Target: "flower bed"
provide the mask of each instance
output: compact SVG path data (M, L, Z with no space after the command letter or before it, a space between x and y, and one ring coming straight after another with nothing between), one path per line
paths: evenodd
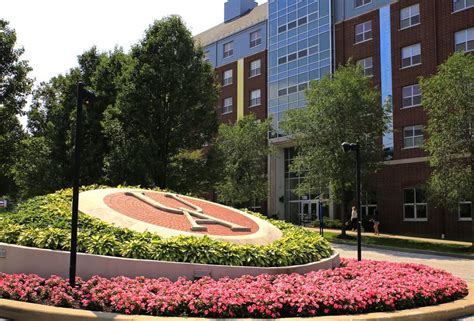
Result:
M224 318L233 317L271 318L339 314L354 314L381 311L391 311L438 304L455 300L467 296L467 283L444 271L417 264L402 264L374 261L365 261L343 260L343 267L300 275L296 274L275 276L263 275L256 277L245 276L237 279L224 278L217 281L209 278L204 278L194 282L183 279L173 282L166 279L127 278L121 277L110 279L94 277L87 281L78 280L78 288L72 289L65 280L58 277L52 277L46 280L34 275L12 275L0 274L0 297L8 299L65 307L130 314L146 314L160 316L188 316Z
M303 228L278 220L270 220L256 213L249 213L267 220L282 231L283 237L269 245L240 245L211 239L207 237L200 237L182 236L163 239L156 234L146 232L142 233L111 225L83 213L79 214L78 251L84 253L140 259L208 264L242 266L275 267L308 264L331 256L333 252L329 242L316 233L311 232ZM70 244L71 210L72 189L65 189L52 194L33 198L19 205L17 210L12 213L0 213L0 242L25 246L56 250L69 250ZM100 186L82 187L83 191L101 188Z

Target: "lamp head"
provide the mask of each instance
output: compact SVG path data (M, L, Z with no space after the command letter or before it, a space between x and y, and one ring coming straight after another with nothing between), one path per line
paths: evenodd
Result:
M347 153L351 151L356 151L358 148L358 143L355 143L343 142L341 145L345 153Z

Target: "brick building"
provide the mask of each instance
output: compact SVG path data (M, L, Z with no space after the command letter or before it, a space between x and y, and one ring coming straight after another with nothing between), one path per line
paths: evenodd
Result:
M391 102L393 113L392 132L383 137L383 145L389 156L374 179L370 194L363 205L363 214L379 209L382 231L402 234L464 240L471 240L471 202L460 203L458 212L452 213L428 203L424 191L424 184L430 174L427 155L421 147L425 138L424 128L427 122L427 117L421 105L421 96L418 84L419 77L432 75L454 50L474 51L474 0L272 0L259 6L252 0L229 0L225 5L225 22L197 36L197 40L203 45L222 82L220 106L221 122L233 122L244 114L255 112L260 119L272 115L274 131L269 140L277 150L268 160L269 191L268 214L297 223L305 216L317 216L321 208L320 200L314 195L298 197L291 190L302 178L287 170L294 152L294 143L279 132L279 124L287 110L306 107L304 91L309 81L319 79L350 59L362 65L367 76L372 77L373 84L381 90L381 102ZM339 207L331 204L325 213L332 217L339 217ZM258 75L254 71L257 65L260 69Z

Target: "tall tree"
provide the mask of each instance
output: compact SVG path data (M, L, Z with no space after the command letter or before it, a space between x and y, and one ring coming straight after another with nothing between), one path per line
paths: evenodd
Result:
M93 47L78 57L79 67L71 69L68 73L54 77L47 83L42 83L34 92L31 108L28 114L28 128L31 135L23 145L22 152L17 161L16 179L21 187L22 193L24 197L48 192L60 188L70 186L72 179L72 167L73 135L75 123L76 97L77 82L82 81L90 88L96 92L96 99L83 110L83 143L84 147L82 153L81 180L83 184L99 183L103 181L103 160L108 148L102 129L105 108L115 103L118 91L122 85L122 73L128 68L131 61L130 57L118 48L108 53L100 53Z
M12 176L13 176L12 167L14 163L16 155L19 150L18 144L24 135L22 127L17 117L23 114L23 108L31 91L32 81L28 76L31 69L26 61L21 59L24 49L18 48L16 42L17 40L15 30L11 29L7 21L0 19L0 195L15 193L15 185Z
M427 129L428 137L424 147L430 155L430 164L433 169L429 184L430 199L445 208L457 213L460 200L473 201L474 197L474 67L474 55L459 53L455 53L444 63L439 66L437 74L420 81L422 93L422 105L428 116L428 124ZM472 235L474 246L474 219Z
M131 53L134 63L115 105L107 109L104 124L104 131L110 142L110 150L105 160L106 175L110 183L115 184L121 183L138 184L149 186L168 187L172 185L169 178L175 175L173 171L180 167L171 166L173 158L183 151L199 149L213 137L217 130L217 121L215 107L218 91L211 65L204 61L202 49L195 47L192 36L179 17L173 16L156 22L147 30L144 39L132 49Z
M268 190L268 184L266 176L266 158L270 152L270 150L267 139L270 128L270 120L266 120L262 122L258 121L253 113L239 120L235 125L220 124L216 147L222 159L222 176L220 182L216 185L216 189L219 200L227 204L235 206L255 206L257 203L266 199Z
M355 157L344 153L341 147L342 141L359 142L361 158L361 176L363 181L368 179L377 167L377 163L382 159L382 148L380 140L386 129L387 115L381 105L379 91L372 86L370 79L364 76L362 68L349 63L344 66L340 66L333 75L328 75L318 81L312 81L306 93L308 103L307 108L290 111L282 124L282 128L295 140L297 155L290 166L290 170L296 172L304 174L304 181L297 186L295 192L300 195L305 195L309 192L315 195L330 188L330 196L334 201L343 203L343 219L344 221L348 203L352 198L355 187Z

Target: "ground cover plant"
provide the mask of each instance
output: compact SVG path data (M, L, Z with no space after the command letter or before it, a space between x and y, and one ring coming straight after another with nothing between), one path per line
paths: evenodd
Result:
M149 233L141 233L111 225L90 216L81 213L79 217L78 251L93 254L116 256L130 258L210 264L242 266L287 266L314 262L330 256L333 252L328 241L311 231L277 220L268 220L283 232L283 237L271 244L262 246L252 245L239 245L221 241L213 240L207 237L195 237L183 236L164 239L155 234ZM52 194L32 198L20 204L14 212L6 213L0 213L0 242L56 250L69 250L70 244L71 208L72 189L64 189ZM101 188L97 186L90 186L82 189L87 190ZM258 214L253 213L261 218L266 219Z
M189 316L222 318L237 317L267 318L365 313L406 309L443 303L458 299L467 295L467 284L462 280L444 271L417 264L405 264L366 260L361 262L343 259L341 268L311 272L307 274L245 276L234 279L225 278L216 280L206 277L196 281L181 279L175 282L162 278L156 279L119 277L108 279L96 276L86 281L78 279L76 288L71 288L66 280L56 276L46 279L33 275L14 275L0 274L0 297L8 299L57 306L130 314L144 314L160 316Z

